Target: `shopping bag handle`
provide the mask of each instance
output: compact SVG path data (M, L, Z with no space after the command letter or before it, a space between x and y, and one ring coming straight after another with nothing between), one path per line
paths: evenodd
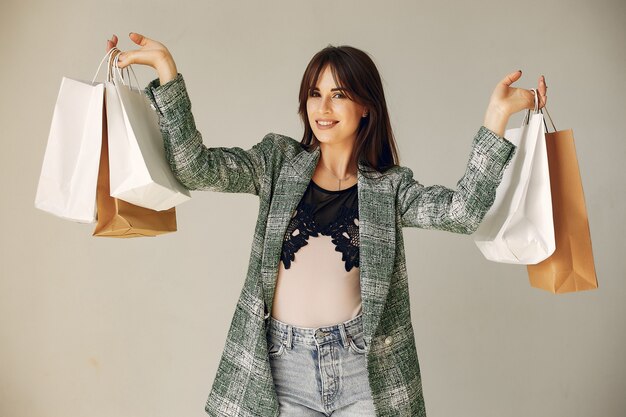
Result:
M530 90L533 92L534 98L534 107L532 110L533 114L535 114L539 113L539 104L537 90L533 88ZM527 109L525 116L522 123L522 126L528 125L530 119L531 109Z
M534 109L532 110L534 114L541 113L543 116L543 110L545 109L546 114L555 132L557 131L554 123L549 113L546 104L543 108L539 109L538 96L536 89L532 88L532 90L534 97ZM523 126L529 123L530 114L531 110L528 109L525 116L524 120L522 124ZM543 118L544 130L547 134L548 128L545 118Z
M94 84L104 62L108 59L107 72L107 76L106 80L110 82L114 80L116 71L121 82L126 86L131 87L131 83L130 72L132 72L134 77L137 84L136 86L139 90L139 83L136 75L131 65L125 68L127 72L127 76L129 80L129 84L126 84L124 75L123 74L123 69L120 69L117 65L121 51L117 47L113 47L108 51L102 59L94 76L92 80Z
M543 110L545 109L546 114L555 132L557 131L554 123L548 111L547 106L545 106L541 109L539 109L539 106L537 90L533 87L531 90L534 96L534 109L532 110L533 114L541 113L543 116ZM531 110L529 108L526 112L522 125L523 127L529 123ZM547 134L548 128L545 118L543 118L544 130Z
M548 111L547 106L543 105L545 106L541 109L542 114L544 109L545 109L546 115L548 116L548 120L549 119L553 129L555 133L557 130L550 115ZM545 131L547 134L548 130L548 127L544 117L544 123Z
M128 65L126 68L128 80L128 84L125 83L123 73L123 69L121 70L118 66L118 62L120 54L118 53L110 58L112 61L112 66L117 70L113 72L112 78L115 79L115 73L117 73L119 79L123 85L132 89L130 74L131 71L136 83L136 87L138 90L140 89L139 82L132 66L133 65Z
M92 80L92 84L96 82L95 81L98 75L105 60L109 59L109 63L110 61L110 57L114 54L118 54L121 52L118 48L114 47L108 51L102 59L94 76ZM109 67L107 71L107 81L110 81L110 64Z

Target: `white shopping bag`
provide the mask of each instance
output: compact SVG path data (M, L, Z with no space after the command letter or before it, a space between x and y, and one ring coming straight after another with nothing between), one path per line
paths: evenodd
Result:
M94 82L103 63L110 54L110 51L102 60L91 83L64 77L62 80L54 111L35 199L35 207L66 219L84 223L93 223L96 219L96 189L103 129L103 114L104 84Z
M139 206L159 211L168 209L190 199L190 193L174 176L166 159L163 138L158 123L158 117L147 98L139 88L132 87L124 80L118 68L113 74L112 80L106 83L105 93L108 130L111 196ZM116 67L117 54L113 59L112 67Z
M537 93L535 91L535 108L533 112L528 112L521 128L507 130L504 137L517 146L516 153L504 173L502 181L496 191L495 201L473 236L474 241L486 259L497 262L517 264L535 264L548 258L556 249L555 242L549 174L544 129L543 114L538 111Z

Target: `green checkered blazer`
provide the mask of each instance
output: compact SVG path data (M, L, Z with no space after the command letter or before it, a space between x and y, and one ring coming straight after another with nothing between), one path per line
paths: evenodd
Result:
M158 114L168 160L176 177L187 189L252 194L259 196L260 203L246 278L238 300L225 345L205 408L210 417L278 417L279 409L269 361L265 333L266 318L271 310L283 239L288 223L312 176L320 155L319 147L309 153L295 139L271 132L248 150L237 147L205 147L195 124L183 78L179 73L177 78L161 86L157 78L144 90ZM474 139L466 171L454 190L441 186L425 186L414 180L412 169L396 166L383 173L359 164L358 182L360 261L360 279L368 374L377 417L426 416L418 359L410 313L408 283L402 227L416 227L472 234L495 199L495 191L516 146L481 125Z

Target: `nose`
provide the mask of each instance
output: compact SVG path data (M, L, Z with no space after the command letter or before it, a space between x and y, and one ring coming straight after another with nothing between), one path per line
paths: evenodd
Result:
M331 107L331 103L330 98L321 98L320 101L319 108L319 112L323 114L326 113L330 113Z

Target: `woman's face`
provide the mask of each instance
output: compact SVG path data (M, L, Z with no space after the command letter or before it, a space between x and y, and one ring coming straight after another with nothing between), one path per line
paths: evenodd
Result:
M360 121L365 111L365 107L349 99L342 89L343 86L337 85L334 81L330 67L326 66L321 73L317 85L308 93L307 106L308 120L315 136L322 143L336 144L348 141L354 142Z

